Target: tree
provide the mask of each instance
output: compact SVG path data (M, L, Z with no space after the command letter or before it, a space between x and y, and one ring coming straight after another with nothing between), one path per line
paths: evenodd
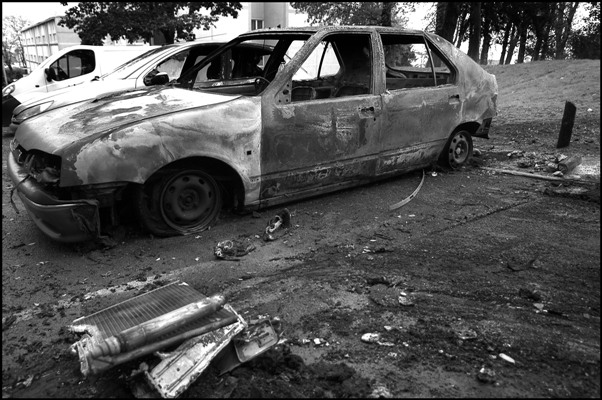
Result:
M565 53L565 49L571 30L573 19L579 2L558 2L556 5L556 18L554 24L555 38L556 42L555 55L555 59L564 59L566 55Z
M479 50L481 35L481 2L472 2L470 10L470 30L468 54L474 61L479 62Z
M600 1L586 4L585 9L587 16L584 21L585 25L577 30L571 37L570 42L571 51L574 58L583 59L600 59Z
M482 36L483 40L482 44L480 60L480 64L486 65L488 61L490 46L493 39L493 35L500 30L504 21L500 15L501 3L497 2L482 2Z
M13 63L18 62L25 66L25 61L23 48L20 37L21 30L32 23L19 16L9 16L7 17L3 17L2 30L2 54L4 61L8 66L11 76L13 72L12 65Z
M297 10L308 14L308 23L313 24L336 25L367 25L390 26L402 26L408 21L404 14L408 13L414 10L414 3L373 2L292 2L291 6Z
M125 38L131 43L142 38L147 44L158 35L162 35L166 44L174 43L176 38L188 40L195 38L192 30L202 28L207 30L222 16L232 16L236 18L242 5L238 2L93 2L80 2L78 5L67 10L59 25L68 27L78 33L83 44L102 45L104 39L108 34L114 40ZM200 14L201 9L209 10L209 15ZM67 2L61 2L65 7Z
M459 14L461 3L453 2L437 2L436 15L435 33L447 40L453 42L454 35Z

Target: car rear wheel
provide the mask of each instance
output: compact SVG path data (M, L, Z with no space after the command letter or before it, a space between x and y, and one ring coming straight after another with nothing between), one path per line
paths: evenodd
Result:
M441 165L454 169L457 169L466 164L472 155L473 151L473 144L471 134L467 131L461 130L453 133L450 137L439 159Z
M192 234L205 230L215 221L222 207L222 196L217 182L206 172L196 169L166 172L151 178L138 190L136 198L138 204L139 216L142 223L150 232L158 236L168 236Z

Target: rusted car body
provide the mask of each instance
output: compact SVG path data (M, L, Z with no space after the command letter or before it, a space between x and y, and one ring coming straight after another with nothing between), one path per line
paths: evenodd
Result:
M38 226L48 235L60 241L78 241L100 236L106 226L118 223L118 214L125 204L133 205L143 225L156 235L192 234L206 228L214 221L224 204L248 208L269 206L346 188L428 166L438 161L455 168L464 164L472 154L472 137L487 137L492 118L496 115L497 80L450 43L431 33L380 27L320 27L259 30L243 34L208 56L171 86L139 90L56 109L25 121L19 128L11 145L9 172L23 203ZM242 52L242 45L250 43L273 48L270 55L256 58Z

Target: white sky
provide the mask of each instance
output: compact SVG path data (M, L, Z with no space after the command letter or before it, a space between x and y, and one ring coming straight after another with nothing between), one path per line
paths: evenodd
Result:
M58 2L6 2L2 1L2 16L20 16L28 20L33 24L41 21L53 16L60 15L64 15L66 10L78 4L77 2L68 3L68 6L63 6ZM416 3L416 15L410 19L408 29L425 29L425 24L423 19L430 6L434 3Z
M36 23L57 15L64 15L66 10L78 4L77 2L70 3L66 6L62 6L59 2L6 2L2 1L2 17L11 16L20 16L34 24Z

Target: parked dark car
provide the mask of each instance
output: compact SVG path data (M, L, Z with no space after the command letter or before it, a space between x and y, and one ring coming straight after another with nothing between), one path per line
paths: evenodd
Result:
M133 91L47 111L22 123L11 144L9 172L21 200L38 226L53 239L70 242L98 237L112 225L119 224L119 212L133 206L142 225L157 236L197 233L212 225L224 204L247 209L274 205L353 186L418 169L440 162L454 169L468 162L473 150L472 137L487 137L492 118L496 115L497 80L449 42L431 33L385 27L332 26L259 30L243 34L211 54L170 85ZM257 48L270 47L269 56L251 57L244 46L252 43Z

